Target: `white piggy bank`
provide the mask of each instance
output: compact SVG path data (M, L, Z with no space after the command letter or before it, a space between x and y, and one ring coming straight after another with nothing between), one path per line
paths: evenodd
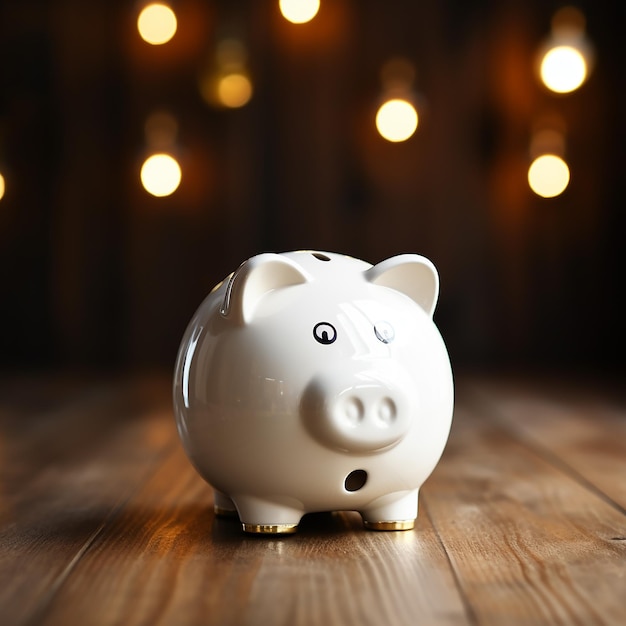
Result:
M175 414L182 444L197 470L215 489L215 509L217 514L238 514L245 531L255 533L294 533L304 513L343 510L359 511L367 528L379 530L413 529L418 509L418 490L435 467L448 439L453 409L453 381L447 350L432 318L438 295L438 275L431 261L414 254L395 256L376 265L338 254L302 251L280 254L260 254L243 263L227 280L215 287L197 310L183 337L176 364L173 391Z

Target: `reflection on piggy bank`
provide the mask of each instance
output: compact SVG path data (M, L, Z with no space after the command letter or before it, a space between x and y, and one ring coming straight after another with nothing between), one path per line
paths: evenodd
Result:
M339 254L302 251L280 254L260 254L243 263L227 280L215 287L198 309L183 336L175 369L173 395L178 430L185 450L198 471L215 489L215 509L218 514L238 514L245 531L255 533L294 533L304 513L344 510L359 511L367 528L379 530L413 529L418 509L418 490L437 464L449 435L453 410L453 382L448 353L432 318L438 295L438 275L432 263L420 255L404 254L374 265Z

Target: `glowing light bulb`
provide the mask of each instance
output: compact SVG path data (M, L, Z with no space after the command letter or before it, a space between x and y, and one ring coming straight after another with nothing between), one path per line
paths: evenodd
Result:
M175 13L169 6L159 3L148 4L140 13L137 22L137 26L139 33L143 40L152 45L160 45L168 42L175 35L177 28L177 21Z
M0 175L0 200L2 199L5 193L5 180L1 173Z
M171 195L178 187L181 181L181 169L177 161L170 155L163 153L159 153L151 156L143 163L140 176L143 187L149 193L157 197L163 197Z
M546 52L541 62L540 73L543 83L551 90L557 93L569 93L575 90L581 86L585 80L587 75L587 64L584 56L578 49L570 45L560 45L552 48Z
M412 104L405 100L401 99L392 99L385 102L379 109L376 116L376 126L378 131L382 137L391 142L401 142L410 138L414 133L418 125L418 114Z
M284 18L293 23L298 24L306 23L313 19L318 12L320 5L320 0L279 0L279 8Z
M530 166L528 173L528 181L533 192L542 197L547 198L551 198L560 195L567 188L570 178L569 168L563 159L555 155L545 154L535 159Z
M221 77L217 85L217 94L220 101L224 106L231 108L238 108L244 106L250 99L252 95L252 85L250 79L242 73L234 72Z

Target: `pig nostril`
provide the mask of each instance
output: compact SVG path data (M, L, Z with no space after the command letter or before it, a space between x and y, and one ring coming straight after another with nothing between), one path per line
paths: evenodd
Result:
M395 421L397 414L397 410L395 402L390 397L384 397L376 408L376 416L381 427L388 427Z
M362 401L357 397L349 397L346 401L343 408L344 415L348 423L352 426L356 426L363 420L365 411Z
M346 476L344 483L345 490L352 492L360 490L365 484L367 480L368 476L366 470L355 470Z
M331 449L349 453L356 452L378 452L388 449L397 444L405 437L411 424L411 412L406 410L410 406L403 394L403 389L387 383L387 379L380 381L366 370L355 379L347 382L339 376L319 376L309 383L301 397L299 406L302 425L319 443Z

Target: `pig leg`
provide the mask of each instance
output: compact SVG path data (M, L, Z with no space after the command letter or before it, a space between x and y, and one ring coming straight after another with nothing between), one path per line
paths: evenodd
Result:
M418 511L418 489L412 491L397 492L380 497L369 504L365 509L360 512L366 528L374 530L413 530Z
M238 513L234 502L222 492L215 490L214 493L214 510L215 514L224 517L237 517Z
M270 501L246 495L233 495L244 532L259 534L286 534L296 532L299 523L304 513L301 503L296 500L285 498L280 501Z

